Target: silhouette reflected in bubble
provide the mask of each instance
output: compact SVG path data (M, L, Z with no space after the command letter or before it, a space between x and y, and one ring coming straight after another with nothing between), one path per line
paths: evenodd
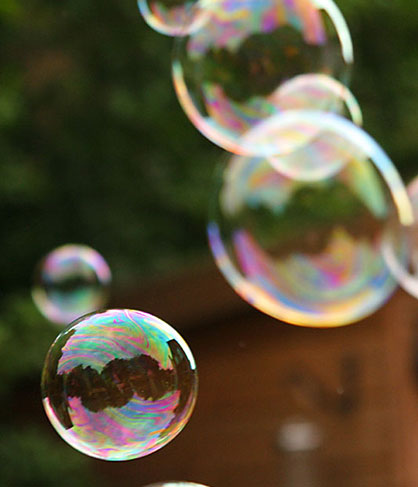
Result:
M242 138L249 131L270 117L288 110L300 109L325 110L340 113L341 105L331 90L318 91L307 86L296 88L297 93L301 94L307 89L311 96L295 96L295 91L288 92L288 81L299 75L325 75L342 83L346 84L353 61L353 50L349 30L341 13L332 0L299 0L295 2L280 0L209 0L202 3L209 16L208 20L198 29L177 40L173 62L173 81L179 101L190 120L201 133L214 143L233 153L249 156L271 156L285 153L289 145L294 149L301 146L300 140L288 140L285 134L286 143L268 147L257 142L242 144Z
M220 167L216 174L208 228L209 245L217 265L235 291L251 305L277 319L298 325L317 327L340 326L355 322L374 312L390 297L397 285L388 268L382 253L382 245L391 220L408 221L412 213L405 186L391 161L371 137L353 124L335 115L309 113L309 120L316 119L321 126L344 140L344 154L350 155L336 172L326 178L309 180L288 177L276 169L268 158L246 157L233 155ZM403 260L402 246L395 253ZM302 158L311 154L307 150L298 154Z
M51 421L63 438L80 451L100 458L120 460L146 455L160 448L178 434L186 423L192 411L196 397L197 385L197 375L192 355L184 341L173 329L157 318L135 311L111 310L83 317L61 334L53 344L47 357L43 373L42 384L44 406ZM125 443L121 442L121 432L124 439Z

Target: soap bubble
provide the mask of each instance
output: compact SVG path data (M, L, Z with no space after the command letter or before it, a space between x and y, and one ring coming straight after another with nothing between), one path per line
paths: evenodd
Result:
M219 175L208 227L209 244L217 264L226 279L241 297L258 309L276 318L293 324L317 327L345 325L361 319L375 311L389 298L396 286L381 252L381 244L390 218L399 218L404 224L411 221L412 211L406 190L398 173L388 157L372 138L359 128L338 116L318 113L317 117L328 121L327 131L334 131L353 145L354 157L346 162L335 175L320 180L308 181L289 178L276 170L267 159L232 156ZM363 158L355 157L362 152Z
M207 11L201 7L200 2L196 0L138 0L138 7L144 19L149 26L160 33L171 36L185 36L196 30L203 25L207 18Z
M202 484L192 483L194 482L174 481L169 481L171 482L154 483L147 486L145 487L207 487Z
M116 309L87 315L75 321L59 335L49 349L43 369L41 386L43 403L47 416L60 436L73 447L86 455L105 460L127 460L144 456L160 449L177 436L186 424L193 410L197 393L197 374L194 358L184 339L170 326L155 316L140 311Z
M272 153L263 152L257 145L242 147L240 138L249 130L268 117L286 110L300 108L333 111L338 110L335 101L336 95L332 88L325 86L316 91L314 87L322 84L321 78L308 78L311 84L298 82L289 91L289 80L300 75L323 75L335 80L346 81L353 58L351 38L344 19L332 0L298 0L291 2L280 0L220 0L213 2L208 1L203 4L209 16L208 21L189 36L178 40L173 63L173 82L181 105L192 122L202 134L226 150L243 155L267 156L282 153L280 146ZM340 96L346 95L340 89Z
M277 106L281 112L288 110L314 110L334 112L340 114L346 114L357 125L361 126L363 122L362 112L357 100L348 88L340 82L333 78L325 74L302 74L284 82L277 91Z
M391 231L387 233L387 238L384 242L384 255L387 263L393 274L402 288L414 297L418 298L418 175L407 187L408 192L412 205L414 213L414 223L408 226L400 226L397 221L392 222L392 226ZM402 261L397 254L396 250L399 244L399 232L407 243L407 257L405 261Z
M291 178L310 180L317 180L330 176L339 171L347 161L354 158L363 159L365 155L362 146L358 144L353 144L343 131L335 129L330 122L334 119L324 116L323 112L302 110L289 110L284 113L273 116L261 123L249 132L242 140L242 147L255 145L267 153L273 152L276 147L281 147L284 153L280 156L276 155L269 158L270 163L279 171ZM351 124L346 123L347 130L351 130Z
M78 317L101 308L106 303L108 296L108 290L111 280L111 272L105 260L98 252L87 246L83 245L67 244L52 251L40 262L36 270L32 295L35 303L43 315L52 322L66 325Z

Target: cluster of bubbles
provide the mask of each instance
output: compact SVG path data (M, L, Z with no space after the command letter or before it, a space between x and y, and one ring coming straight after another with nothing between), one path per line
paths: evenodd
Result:
M319 327L348 325L374 312L390 297L399 281L405 289L418 298L418 177L406 188L389 156L362 128L362 110L347 85L354 54L350 34L342 14L331 0L138 0L139 9L149 25L160 32L177 37L173 65L173 81L180 103L197 130L229 153L217 170L208 226L209 245L219 268L236 292L254 307L278 319L298 325ZM47 416L60 436L76 449L92 457L108 460L127 460L145 456L163 447L184 428L193 410L197 393L197 374L194 358L186 342L171 326L154 316L140 311L124 309L101 310L107 301L111 277L109 266L100 254L85 245L65 245L50 253L38 264L32 294L38 308L52 323L69 324L58 336L47 353L42 376L42 399ZM191 482L164 482L147 487L205 487Z
M124 309L99 310L106 304L111 280L111 271L104 258L95 250L85 245L68 244L57 248L41 259L36 269L32 294L35 303L42 314L51 321L61 325L70 323L58 336L49 349L43 368L41 386L43 405L50 422L61 437L74 448L87 455L104 460L127 460L147 455L161 448L177 436L188 422L196 401L198 380L194 358L186 342L172 327L157 317L140 311Z
M317 327L340 326L360 320L377 310L391 295L399 282L412 294L418 297L418 256L416 214L418 210L418 182L411 183L408 191L394 165L382 148L362 128L362 113L356 98L347 87L354 58L351 36L343 16L333 0L246 0L139 0L139 8L146 22L161 33L176 36L172 69L174 87L180 103L189 119L204 136L228 152L216 173L208 227L209 244L217 265L236 292L254 307L278 319L292 324Z

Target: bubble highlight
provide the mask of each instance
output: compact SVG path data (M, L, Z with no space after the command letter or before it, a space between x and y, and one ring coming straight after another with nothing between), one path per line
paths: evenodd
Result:
M283 143L294 138L305 143L318 137L326 144L331 140L331 147L341 154L346 154L343 160L326 156L323 163L321 158L312 157L310 146L302 147L300 160L292 159L295 164L293 168L284 160L282 165L278 157L273 157L268 160L280 171L296 179L314 180L329 177L339 171L347 160L354 159L367 159L373 163L389 187L398 212L399 219L402 225L411 225L414 220L412 205L403 181L391 159L377 142L365 131L351 122L336 114L307 110L292 110L280 115L275 115L253 129L243 140L243 145L256 143L264 146L267 153L273 152L279 138L283 137ZM310 176L307 172L309 168L318 170L317 177L314 170ZM327 134L325 139L321 134ZM292 153L292 148L288 151Z
M206 11L198 0L180 0L175 2L164 0L138 0L138 7L141 14L148 25L159 33L170 36L183 36L188 35L201 27L206 21L208 16Z
M198 484L193 482L189 482L179 481L180 482L175 481L171 481L169 482L155 483L147 485L146 487L209 487L207 486L202 484Z

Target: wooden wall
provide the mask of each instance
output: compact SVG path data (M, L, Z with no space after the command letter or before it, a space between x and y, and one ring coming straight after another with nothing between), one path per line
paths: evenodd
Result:
M314 330L282 324L252 309L233 295L220 276L211 272L202 275L198 273L155 287L136 295L124 295L129 304L155 313L177 326L180 321L187 325L182 333L189 343L197 360L200 379L199 397L194 414L183 432L161 451L139 460L119 463L93 462L97 473L108 486L141 485L162 480L189 480L217 487L414 487L418 484L418 384L413 373L414 337L418 328L418 303L400 291L383 309L359 324L338 329ZM284 424L301 421L312 423L321 431L322 442L315 451L287 453L277 445L277 434Z

